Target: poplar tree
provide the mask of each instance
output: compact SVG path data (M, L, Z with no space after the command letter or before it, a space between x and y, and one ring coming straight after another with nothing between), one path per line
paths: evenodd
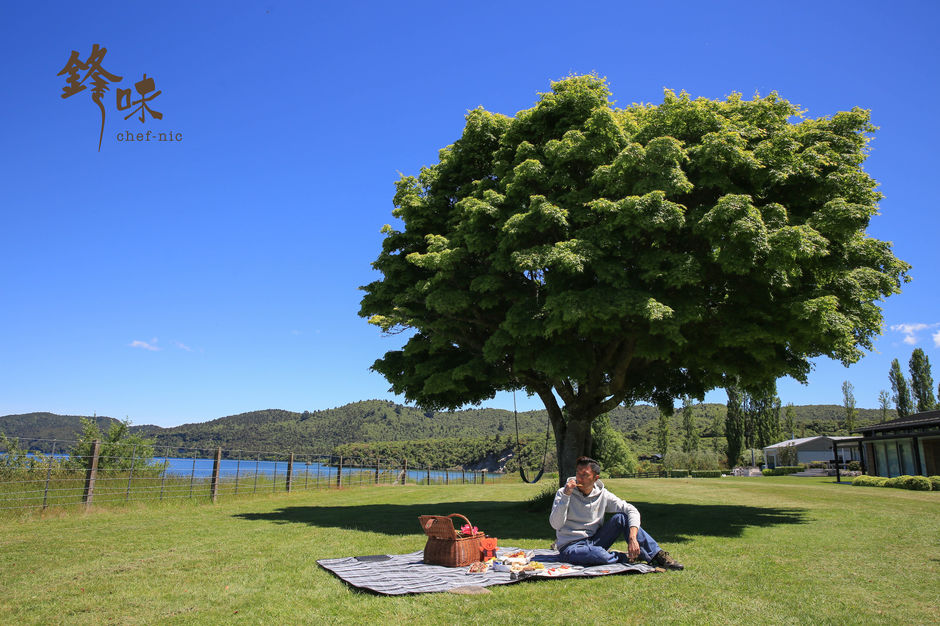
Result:
M882 389L879 393L878 399L879 403L879 407L881 412L881 422L883 423L888 420L888 410L890 409L890 405L891 397L887 390Z
M683 423L683 437L682 450L686 453L691 453L698 450L699 438L699 434L696 427L694 411L692 399L686 395L683 399L682 417Z
M895 404L898 417L906 417L911 414L912 410L911 396L908 384L897 359L893 359L889 373L889 379L893 394L892 398Z
M725 425L725 435L727 443L727 450L726 454L729 467L734 467L738 462L742 454L744 442L744 426L743 393L737 386L731 385L725 388L728 398Z
M776 382L764 385L744 394L745 433L746 441L747 448L763 448L776 442L779 430L779 400L776 396Z
M916 348L913 352L909 362L909 369L911 376L911 393L918 413L935 409L936 401L933 390L933 381L929 359L921 348Z
M666 411L660 408L657 436L657 449L661 455L665 456L668 451L669 445L669 439L670 431L669 422L670 414Z
M857 414L856 403L854 393L854 385L848 381L843 381L842 385L843 399L843 405L845 412L845 420L844 425L846 430L850 433L854 430Z
M785 415L784 428L786 432L785 434L791 438L795 438L795 409L793 403L788 403L785 408L784 415Z

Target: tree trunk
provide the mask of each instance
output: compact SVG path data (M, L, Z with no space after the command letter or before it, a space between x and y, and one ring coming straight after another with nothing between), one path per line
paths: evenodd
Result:
M592 443L591 419L574 416L565 411L562 418L558 422L551 420L554 428L559 474L558 483L560 487L564 485L568 477L574 476L576 472L576 462L579 457L590 454Z
M559 405L549 385L533 385L532 389L540 396L547 410L554 433L556 448L556 455L559 473L558 482L559 487L564 486L567 478L576 475L576 461L581 456L590 455L592 444L592 434L591 425L593 421L603 411L588 412L574 411L566 406L563 410Z

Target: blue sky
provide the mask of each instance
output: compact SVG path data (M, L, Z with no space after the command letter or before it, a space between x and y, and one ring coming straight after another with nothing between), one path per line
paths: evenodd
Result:
M911 284L884 304L886 328L874 352L850 368L821 359L806 387L784 379L778 386L784 403L841 403L841 381L852 381L859 407L875 407L893 357L906 364L915 346L940 364L940 282L936 270L940 212L935 210L938 81L937 4L928 2L822 2L806 8L751 2L590 3L580 12L570 3L315 3L314 2L4 3L0 11L0 45L4 50L3 177L0 198L0 415L36 411L128 417L136 424L178 425L256 409L317 410L369 398L394 399L385 380L368 370L374 359L398 344L358 317L359 287L371 280L398 173L414 174L461 134L464 112L477 106L507 114L531 107L553 79L593 71L606 77L618 103L661 102L664 87L710 98L777 91L816 118L858 106L870 109L878 131L866 166L886 197L869 233L895 243L895 254L913 265ZM108 49L101 67L123 78L105 94L106 121L101 150L97 149L101 118L89 89L63 100L66 76L57 76L75 49L84 61L96 43ZM161 94L148 104L164 117L141 122L116 108L116 88L129 89L147 73ZM172 132L179 141L118 142L117 133ZM512 397L503 394L485 405L512 409ZM518 396L520 409L542 408L537 399ZM725 402L719 390L707 400Z

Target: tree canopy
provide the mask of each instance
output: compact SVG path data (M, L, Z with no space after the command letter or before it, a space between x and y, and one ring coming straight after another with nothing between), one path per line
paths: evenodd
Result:
M552 84L533 107L510 117L479 108L468 112L462 137L439 152L439 162L398 180L393 214L402 224L384 227L383 249L373 265L383 276L365 287L360 313L386 332L411 332L403 348L389 351L372 366L390 381L392 390L428 408L452 408L489 399L497 390L524 389L541 397L552 421L562 473L572 470L575 457L590 450L591 420L621 403L646 400L671 408L674 397L701 395L732 377L746 388L788 375L805 382L813 357L827 356L849 364L859 359L881 329L880 299L898 292L910 266L893 256L890 244L865 235L880 198L876 183L862 168L873 127L868 111L857 108L819 119L804 118L802 110L774 93L747 101L739 93L716 101L667 91L662 103L615 108L606 81L595 76L572 76Z

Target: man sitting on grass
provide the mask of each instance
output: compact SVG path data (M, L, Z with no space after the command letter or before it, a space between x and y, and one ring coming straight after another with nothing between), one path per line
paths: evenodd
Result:
M600 467L598 462L588 457L580 457L576 464L576 476L568 479L566 485L556 493L550 516L550 523L556 531L556 544L562 560L575 565L590 566L617 563L629 564L639 559L647 562L654 566L680 571L685 567L660 548L656 541L640 527L640 514L636 508L608 491L599 477ZM609 551L610 546L622 535L627 540L628 552ZM605 524L604 517L607 512L615 513Z

